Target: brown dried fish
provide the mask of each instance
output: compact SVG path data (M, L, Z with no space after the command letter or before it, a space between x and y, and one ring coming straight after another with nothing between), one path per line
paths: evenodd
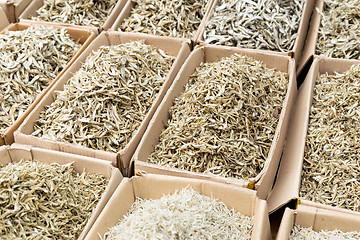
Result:
M56 77L67 64L79 48L80 44L76 43L64 28L52 28L40 26L31 26L27 29L22 31L8 31L4 34L0 35L0 126L0 132L3 132L16 121L36 98Z
M40 113L40 117L35 124L32 135L52 140L77 144L94 149L117 152L126 146L141 123L157 95L167 75L174 60L174 56L169 56L163 51L146 44L141 40L112 46L102 46L96 51L89 55L80 70L75 73L73 77L69 79L63 90L58 93L55 101Z
M230 57L224 58L217 62L203 64L191 75L183 93L175 99L174 104L169 110L170 116L167 127L161 133L159 142L147 160L148 162L169 167L182 169L194 172L210 172L221 176L248 179L259 174L268 155L278 122L287 87L287 74L266 68L261 62L246 56L235 54Z
M16 163L10 163L0 169L0 239L76 239L81 233L106 187L108 183L107 179L99 175L89 175L84 172L80 174L75 171L72 164L60 165L55 163L47 164L35 161L21 161Z

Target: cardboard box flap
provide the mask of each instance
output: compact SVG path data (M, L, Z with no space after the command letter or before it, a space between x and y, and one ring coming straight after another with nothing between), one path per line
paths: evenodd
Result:
M5 28L10 24L5 12L3 8L0 5L0 31Z
M276 240L288 240L291 233L292 228L294 224L295 212L296 211L289 209L291 208L286 208L282 218L280 226L277 233Z

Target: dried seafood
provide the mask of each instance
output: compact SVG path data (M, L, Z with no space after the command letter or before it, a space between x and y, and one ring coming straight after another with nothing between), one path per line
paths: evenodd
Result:
M304 228L299 225L294 225L289 240L306 240L310 239L333 240L356 240L360 239L360 233L358 232L343 232L339 230L335 230L331 231L322 230L319 232L314 231L311 227L309 228Z
M184 92L174 101L174 105L169 109L170 117L167 126L160 136L160 142L156 145L154 150L147 160L148 162L169 167L183 169L194 172L210 172L221 176L248 179L259 174L268 155L279 119L280 114L287 87L287 74L266 68L261 62L246 56L235 54L230 57L224 58L217 62L202 64L190 78Z

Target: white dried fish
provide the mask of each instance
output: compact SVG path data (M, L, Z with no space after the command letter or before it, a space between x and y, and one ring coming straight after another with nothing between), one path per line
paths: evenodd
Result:
M359 240L360 238L360 232L343 232L339 230L328 231L326 230L322 230L318 232L314 231L311 227L307 228L304 228L299 225L294 225L294 226L290 235L289 240L308 240L312 239L325 240Z

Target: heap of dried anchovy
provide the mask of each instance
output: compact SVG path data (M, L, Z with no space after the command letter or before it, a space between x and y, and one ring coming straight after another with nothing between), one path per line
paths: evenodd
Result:
M303 7L305 0L249 0L245 1L241 0L219 0L212 17L206 27L203 36L205 42L213 44L233 46L257 49L265 49L284 52L291 51L298 35L297 33Z
M65 23L69 23L77 25L86 26L102 27L108 17L115 6L118 0L44 0L44 5L40 8L37 11L38 16L31 17L32 20L37 20L44 21Z
M148 162L175 168L183 169L194 172L210 172L222 176L246 179L256 176L261 170L268 155L279 119L283 101L285 97L287 85L287 74L266 68L262 63L249 57L235 54L230 57L224 58L217 62L203 64L191 75L183 93L175 100L174 105L169 109L170 117L167 126L160 136L160 142L149 157Z
M65 66L79 48L79 44L73 41L71 35L67 34L66 29L59 29L44 27L30 27L23 31L8 31L4 34L0 34L0 132L4 132L29 106L36 98L56 77Z
M115 46L103 46L88 56L82 68L69 79L63 90L59 92L56 100L42 112L34 127L35 131L33 135L57 141L73 143L95 149L116 152L122 149L130 140L133 134L141 123L157 95L175 58L162 51L146 44L142 41L135 41Z
M322 230L319 232L314 231L311 227L307 228L304 228L299 225L294 225L294 226L291 233L289 237L289 240L304 240L311 239L332 240L356 240L360 239L360 232L343 232L339 230L328 231L326 230Z
M55 163L47 164L35 161L21 161L17 163L11 163L1 168L0 173L0 236L7 236L0 239L76 239L81 233L106 187L108 182L103 176L97 175L89 175L84 172L81 175L74 170L72 164L60 165Z
M327 74L322 75L316 80L312 106L310 112L310 120L307 134L300 196L312 201L334 206L350 209L356 211L360 211L360 201L359 197L360 189L360 182L359 178L360 172L359 164L360 156L360 138L359 134L360 130L359 122L360 116L360 65L355 65L349 70L342 74L329 75Z
M253 224L253 217L249 217L237 212L233 209L229 210L225 204L214 199L200 194L192 189L183 189L171 195L164 196L159 199L153 200L154 199L145 200L138 198L133 204L127 215L115 226L110 229L104 236L104 240L119 240L146 239L150 236L154 239L212 239L216 240L231 239L251 239Z
M132 9L130 17L124 20L124 21L118 30L132 32L138 32L163 36L190 38L196 33L205 13L205 6L208 0L195 1L197 0L133 0L137 5Z
M319 13L322 15L321 22L318 34L318 39L316 47L316 55L323 55L327 57L339 58L356 59L360 59L360 5L358 0L324 0L324 11Z

